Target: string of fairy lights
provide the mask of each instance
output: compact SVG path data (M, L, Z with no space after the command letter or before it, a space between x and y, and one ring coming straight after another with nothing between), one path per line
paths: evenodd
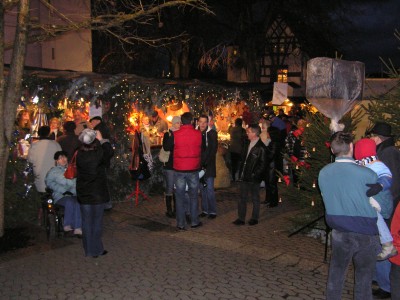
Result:
M231 103L244 102L250 111L261 112L263 103L260 93L256 90L234 87L228 88L223 86L204 83L199 81L185 82L174 82L163 80L146 79L133 76L114 76L105 78L90 78L86 76L72 79L62 78L47 78L34 75L23 78L23 89L18 110L26 110L30 112L33 125L40 114L45 114L48 119L56 117L64 121L71 120L73 108L80 108L88 113L90 105L100 100L103 106L103 119L110 128L115 149L116 149L115 164L125 168L128 163L129 149L132 120L132 114L150 115L154 108L158 108L166 112L166 108L172 104L184 103L195 116L205 113L211 115L222 114L221 107ZM17 139L10 146L10 153L15 153L14 149L19 146ZM10 162L17 162L17 156L10 154ZM15 137L19 136L17 128L14 133Z

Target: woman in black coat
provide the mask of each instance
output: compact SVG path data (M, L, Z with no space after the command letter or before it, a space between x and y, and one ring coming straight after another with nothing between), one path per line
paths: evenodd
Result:
M76 188L77 192L77 198L81 205L83 240L83 245L86 256L91 256L95 258L108 253L104 248L101 238L102 232L102 222L104 211L104 204L109 201L109 194L106 173L106 166L108 165L113 154L113 150L109 141L102 138L101 132L90 129L84 129L79 136L82 145L78 152L76 160L78 172Z

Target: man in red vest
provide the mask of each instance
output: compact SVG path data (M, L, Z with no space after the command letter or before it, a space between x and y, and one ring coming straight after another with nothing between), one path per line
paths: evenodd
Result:
M185 230L186 224L185 210L184 206L186 187L188 187L188 194L190 202L191 228L196 228L202 226L202 224L199 220L198 215L198 200L199 178L199 172L201 169L201 154L202 136L200 131L194 129L192 124L193 116L189 111L181 115L181 121L182 125L179 130L175 131L164 148L167 152L173 150L173 168L175 172L174 178L176 201L176 217L178 230Z

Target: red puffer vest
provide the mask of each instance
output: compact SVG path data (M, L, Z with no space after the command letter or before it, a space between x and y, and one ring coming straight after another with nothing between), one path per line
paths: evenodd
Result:
M192 171L196 171L200 170L201 164L201 150L202 138L200 130L195 130L192 125L182 125L181 128L173 133L174 137L173 167L177 171L181 171L185 172Z

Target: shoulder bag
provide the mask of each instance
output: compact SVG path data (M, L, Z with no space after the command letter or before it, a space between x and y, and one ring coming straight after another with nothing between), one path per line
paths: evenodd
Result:
M71 160L72 161L68 163L68 166L64 174L64 177L68 179L72 179L77 177L76 157L78 151L75 151L75 152Z

